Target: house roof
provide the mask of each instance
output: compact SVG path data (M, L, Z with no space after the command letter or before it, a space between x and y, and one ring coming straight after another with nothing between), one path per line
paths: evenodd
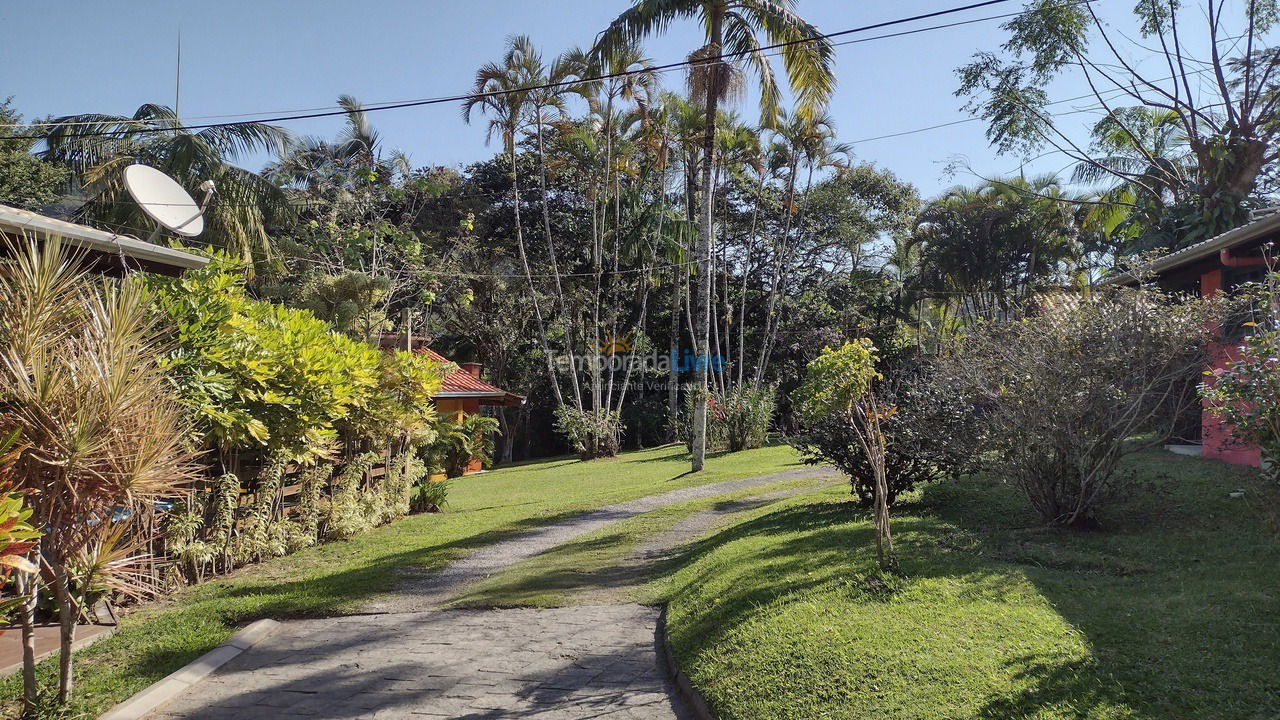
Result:
M209 263L208 259L197 255L149 243L130 236L117 234L78 224L41 215L37 213L0 204L0 231L18 235L31 234L39 238L60 237L65 241L92 252L113 256L123 256L138 262L144 270L173 275L180 274L183 270L203 267Z
M481 404L517 406L524 403L524 396L513 394L486 382L465 369L459 368L443 356L429 348L421 347L414 350L414 352L426 354L433 360L442 364L454 365L455 369L451 371L443 378L441 389L434 397L439 398L477 398L490 401Z
M1217 254L1221 251L1263 238L1280 230L1280 212L1275 212L1209 239L1186 247L1158 258L1151 266L1151 270L1156 273L1163 273L1198 261ZM1125 275L1114 275L1103 280L1103 284L1132 284L1133 278Z

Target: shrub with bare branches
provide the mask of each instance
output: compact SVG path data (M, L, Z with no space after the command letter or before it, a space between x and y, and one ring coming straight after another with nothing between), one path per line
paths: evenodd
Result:
M1149 288L1123 289L1079 297L1061 297L1021 321L983 326L961 340L941 365L940 381L960 388L975 406L989 443L987 460L994 470L1018 485L1047 524L1088 528L1097 524L1097 511L1122 484L1118 464L1125 455L1165 441L1183 413L1194 409L1198 401L1194 391L1208 359L1206 346L1224 306L1220 300L1174 296Z

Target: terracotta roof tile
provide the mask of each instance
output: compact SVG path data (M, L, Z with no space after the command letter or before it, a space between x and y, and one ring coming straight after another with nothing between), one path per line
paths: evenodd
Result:
M503 390L480 379L463 369L459 368L449 373L442 381L441 393L448 393L492 394L496 393L509 394ZM434 361L444 364L451 364L451 362L430 348L417 348L415 352L426 354Z

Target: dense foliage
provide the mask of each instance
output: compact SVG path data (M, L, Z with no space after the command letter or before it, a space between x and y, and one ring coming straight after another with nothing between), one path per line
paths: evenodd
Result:
M158 304L172 324L171 350L161 361L197 431L225 456L241 449L259 448L283 452L292 459L306 461L325 456L339 439L385 441L398 433L423 432L435 416L430 397L439 387L439 373L424 356L402 352L389 354L339 333L309 312L249 298L244 277L225 257L179 278L152 277L150 282L157 288Z
M884 377L878 388L880 401L895 411L879 420L885 439L885 467L887 502L891 507L901 496L922 484L958 475L972 468L982 449L977 419L962 397L938 381L931 367L922 367L918 360L905 358L881 370ZM874 471L848 423L836 415L824 415L808 419L791 441L809 463L831 463L849 477L852 491L860 507L872 507L874 499Z
M766 441L776 410L777 400L777 389L771 386L759 387L736 386L725 392L712 391L706 400L707 406L707 448L711 450L735 452L743 450L762 447ZM688 445L692 443L691 420L696 397L690 394L677 421L677 436Z
M30 152L35 145L35 140L20 138L31 135L32 129L22 124L22 116L12 106L12 96L0 103L0 204L32 210L55 203L61 197L64 186L70 178L70 170L57 164L45 161Z

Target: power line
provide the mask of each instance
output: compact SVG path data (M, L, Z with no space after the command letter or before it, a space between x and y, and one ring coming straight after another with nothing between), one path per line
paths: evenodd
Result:
M857 27L845 30L763 46L753 50L724 53L714 57L678 61L640 69L601 74L587 78L549 83L506 90L441 96L373 106L364 108L365 112L370 112L464 101L470 99L561 88L642 74L661 72L678 68L709 64L713 62L757 53L761 53L848 35L957 13L1008 2L1012 0L985 0L975 3ZM318 112L307 112L263 118L259 120L181 125L181 129L194 130L236 126L257 123L270 123L346 115L345 108ZM146 134L164 132L176 129L168 127L146 127L132 130L127 134ZM103 131L78 135L79 138L113 136L122 133ZM6 139L45 140L45 135L13 135ZM884 36L893 37L927 31L939 28L919 28L914 30ZM1097 0L1078 0L1064 5L1086 4ZM14 124L9 127L30 127L31 125ZM867 41L880 38L867 38L859 41Z
M532 278L568 278L622 275L651 272L697 265L701 260L695 259L683 262L658 264L645 267L616 270L603 270L599 272L553 273L530 273ZM422 275L475 279L486 278L523 280L527 277L523 272L515 273L471 273L423 268ZM135 234L148 235L149 231L124 223L94 219L94 223L112 228L112 232L128 238L131 233ZM273 257L297 261L314 266L322 266L332 269L349 269L312 257L275 253L269 259Z
M970 117L953 121L905 131L850 141L850 145L887 139L920 133L961 124L981 121L984 118ZM1097 93L1089 93L1045 103L1045 107L1091 98L1096 98L1102 95L1121 95L1129 92L1128 88L1121 87L1102 90ZM1044 113L1049 117L1059 117L1065 115L1104 109L1100 104L1091 107L1059 113ZM1212 71L1212 67L1186 73L1189 75L1200 75ZM1173 75L1151 81L1152 82L1162 82L1179 78Z

